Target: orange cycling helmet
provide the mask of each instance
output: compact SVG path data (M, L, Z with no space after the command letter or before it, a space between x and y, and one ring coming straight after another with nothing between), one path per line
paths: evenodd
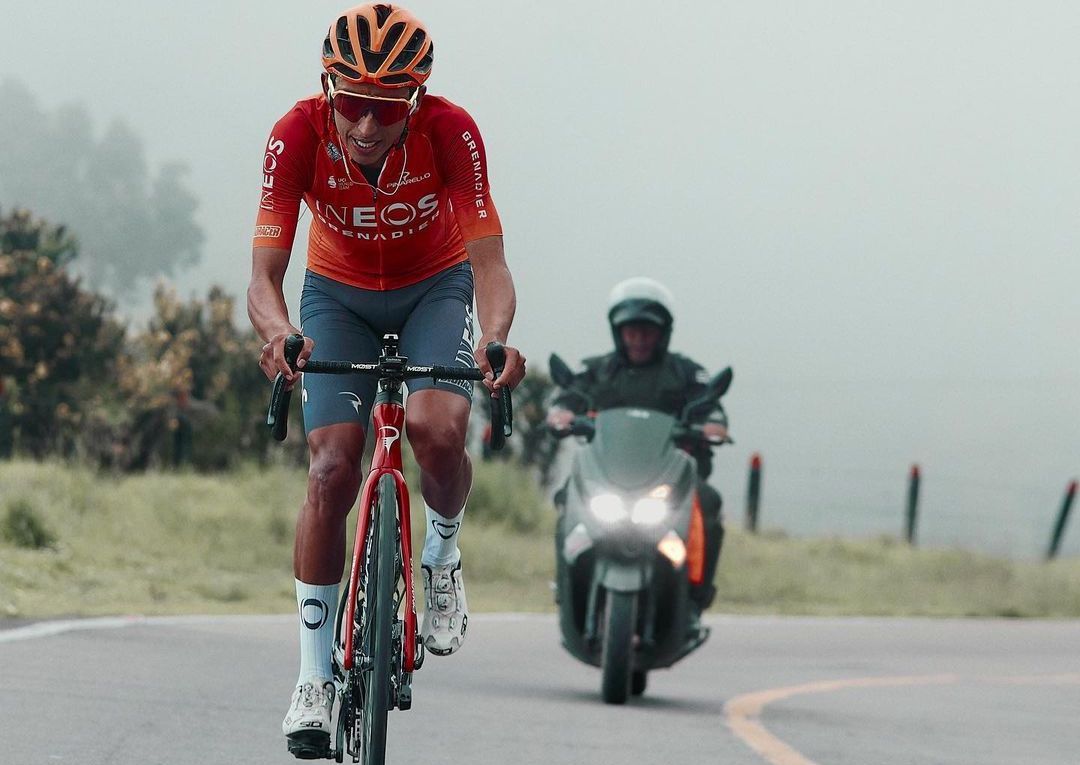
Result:
M331 26L323 43L322 62L327 72L353 82L368 82L384 87L410 87L422 85L430 75L433 59L433 47L429 34L420 20L405 8L384 3L368 3L350 9L341 14Z

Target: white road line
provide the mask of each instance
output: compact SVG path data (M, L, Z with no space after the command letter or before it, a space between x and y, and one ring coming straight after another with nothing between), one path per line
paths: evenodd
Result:
M62 620L39 622L6 630L0 630L0 643L51 637L70 632L109 629L117 629L141 625L182 625L226 623L232 621L262 621L269 622L295 620L294 614L275 614L271 615L194 615L172 616L143 616L139 615ZM554 621L554 615L519 612L500 612L496 613L479 613L471 615L471 619L482 622L505 622Z

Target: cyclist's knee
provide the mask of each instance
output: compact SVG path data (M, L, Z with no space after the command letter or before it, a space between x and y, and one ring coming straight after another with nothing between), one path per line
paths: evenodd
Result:
M452 411L427 409L421 412L410 411L413 416L406 415L406 427L409 441L418 464L424 471L437 471L441 469L457 469L464 455L468 419L466 410L463 417L459 417Z
M310 460L309 477L309 502L319 508L325 507L332 511L347 510L359 489L361 478L361 458L363 450L362 431L358 440L354 432L349 438L340 433L324 433L325 428L314 431L309 437Z
M314 504L336 506L341 504L343 496L348 500L345 506L347 510L353 496L358 492L361 476L359 466L351 463L342 452L325 452L317 458L312 459L309 471L309 498Z

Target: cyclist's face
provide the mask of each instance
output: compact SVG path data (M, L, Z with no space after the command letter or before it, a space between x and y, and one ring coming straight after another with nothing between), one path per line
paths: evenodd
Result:
M372 111L365 112L357 121L351 121L335 109L333 113L338 134L346 145L346 150L353 161L362 166L377 166L381 164L387 152L400 139L407 120L405 117L388 125L381 124ZM360 84L339 80L334 90L392 99L408 99L412 94L412 88L385 88L366 83ZM338 96L338 98L348 98L348 96Z
M653 358L659 344L662 332L660 327L648 322L630 322L620 327L620 336L626 350L627 357L632 364L640 365L649 363Z

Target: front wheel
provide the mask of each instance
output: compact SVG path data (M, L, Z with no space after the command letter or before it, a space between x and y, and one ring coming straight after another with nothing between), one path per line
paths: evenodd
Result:
M391 475L383 475L379 481L375 532L371 539L367 563L368 575L365 599L364 636L364 654L369 663L363 670L363 765L383 765L385 758L387 715L391 705L391 673L395 663L393 652L393 627L395 619L394 596L397 580L397 562L398 544L397 523L398 503L396 483Z
M605 601L602 664L602 695L605 702L612 704L624 704L630 694L633 658L633 640L636 623L637 593L630 593L607 591Z

